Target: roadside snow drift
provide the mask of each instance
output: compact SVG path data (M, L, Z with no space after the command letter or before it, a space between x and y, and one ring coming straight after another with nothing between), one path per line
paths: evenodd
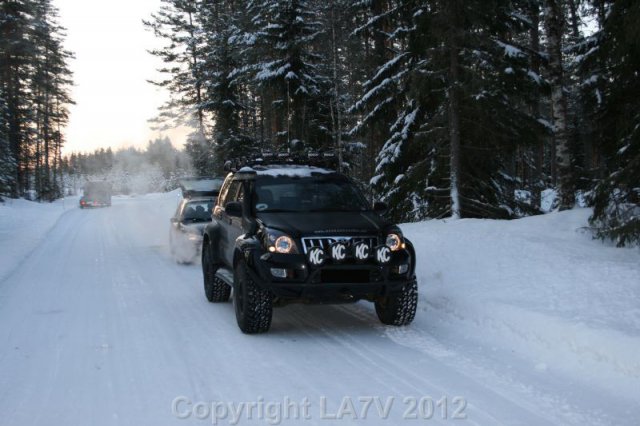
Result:
M76 197L56 201L52 203L39 203L18 199L8 199L0 204L0 282L17 267L21 265L26 256L42 241L61 216L69 209L77 207L78 198Z
M422 308L432 322L444 323L443 331L455 332L488 344L499 345L530 360L537 372L565 370L592 384L640 396L640 254L637 249L619 249L594 241L585 228L591 210L579 209L512 221L468 220L431 222L405 225L403 230L415 244L420 257L418 276L421 287Z

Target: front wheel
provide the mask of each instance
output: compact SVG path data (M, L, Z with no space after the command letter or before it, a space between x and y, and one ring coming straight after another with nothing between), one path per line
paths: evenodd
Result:
M379 299L375 303L375 310L380 321L385 324L399 326L408 325L414 320L417 308L418 294L417 282L414 280L405 285L400 291Z
M271 324L273 307L272 296L269 291L258 286L249 276L245 262L241 260L237 264L234 271L234 306L238 325L242 332L246 334L251 334L262 333L268 331Z
M208 301L214 303L226 302L230 299L231 287L226 284L226 283L216 276L217 267L212 261L211 250L207 243L203 245L202 265L205 295Z

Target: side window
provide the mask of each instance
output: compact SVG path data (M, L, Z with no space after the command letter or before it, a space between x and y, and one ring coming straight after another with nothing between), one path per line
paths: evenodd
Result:
M230 187L226 203L230 202L239 201L238 198L239 193L242 189L242 182L240 181L234 181Z
M222 201L221 205L224 209L224 206L230 202L236 201L236 198L239 187L241 187L241 182L237 181L233 181L229 187L223 201Z
M240 184L237 195L235 201L239 202L239 203L243 204L245 193L244 189L244 185L241 184L241 182L239 182Z
M223 207L226 203L228 201L226 201L229 191L231 185L233 181L232 178L228 177L224 182L221 188L217 201L217 206Z
M174 215L174 218L180 218L184 204L184 202L180 202Z

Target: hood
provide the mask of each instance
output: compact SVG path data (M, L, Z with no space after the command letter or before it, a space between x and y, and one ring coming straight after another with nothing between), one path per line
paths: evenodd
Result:
M308 213L258 213L257 217L265 226L285 232L293 236L308 235L324 235L328 236L347 235L377 235L389 227L389 223L373 212L312 212Z

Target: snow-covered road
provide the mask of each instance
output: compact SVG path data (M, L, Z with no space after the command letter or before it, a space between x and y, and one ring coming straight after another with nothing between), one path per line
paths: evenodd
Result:
M401 424L446 423L490 425L600 424L633 425L640 421L638 378L632 370L617 388L611 381L600 386L521 355L522 343L512 350L508 341L498 344L464 328L464 313L421 300L416 321L408 328L393 328L380 325L370 304L335 306L292 306L275 310L271 332L263 335L245 336L237 328L231 303L210 305L203 295L200 265L178 265L168 256L168 219L177 202L175 193L143 197L114 199L113 207L93 210L68 209L19 267L0 281L0 425L121 425L212 424L299 424L304 417L309 424Z

